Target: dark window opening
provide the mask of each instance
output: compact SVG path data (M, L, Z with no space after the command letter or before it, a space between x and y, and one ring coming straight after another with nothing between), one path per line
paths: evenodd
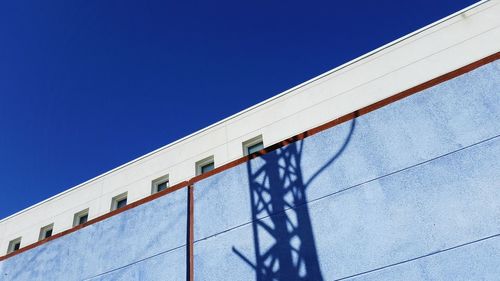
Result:
M86 209L81 211L77 213L75 213L73 221L73 226L75 227L79 225L83 224L87 222L89 217L89 210L88 208Z
M123 198L125 199L118 200L116 204L116 209L122 208L123 207L127 205L127 198Z
M169 182L167 181L162 183L161 183L157 185L157 192L159 192L168 188L168 184Z
M9 244L7 250L7 254L14 252L20 249L21 241L22 238L20 237L18 238L13 240L9 242Z
M214 170L214 162L212 162L207 164L206 164L202 166L201 165L200 171L201 169L201 174L207 173L208 172Z
M53 224L52 224L41 228L39 236L39 241L43 240L52 236L53 228Z
M263 149L264 149L264 147L263 142L259 142L259 143L254 144L247 147L247 154L251 154L259 151Z
M86 223L88 220L88 214L86 214L84 215L79 217L78 224L79 225Z

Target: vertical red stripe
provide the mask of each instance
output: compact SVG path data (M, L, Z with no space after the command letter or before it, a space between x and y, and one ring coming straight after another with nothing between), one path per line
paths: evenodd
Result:
M487 64L500 59L500 51L480 60L423 83L380 101L343 116L290 138L277 143L260 151L233 161L204 174L196 176L188 181L177 184L167 189L132 203L124 207L98 217L91 220L86 223L61 232L41 241L26 246L16 251L0 257L1 261L21 253L58 238L76 231L80 229L104 220L110 217L151 201L183 188L190 184L201 180L231 168L282 147L328 129L337 125L373 111L411 95L459 76ZM189 227L188 239L189 263L190 271L193 264L192 260L194 236L193 229L194 219L192 216L194 212L193 186L188 186L189 197L188 220L188 229Z
M188 229L188 252L189 258L188 256L189 261L188 266L188 281L194 281L194 186L189 184L188 189L188 224L189 222Z

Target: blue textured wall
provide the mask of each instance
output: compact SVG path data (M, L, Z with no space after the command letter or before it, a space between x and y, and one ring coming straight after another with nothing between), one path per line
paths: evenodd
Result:
M500 63L495 62L464 75L304 140L207 179L195 186L195 280L337 280L342 279L367 280L499 280L500 270L500 209L500 69Z
M205 281L216 280L442 280L499 280L500 265L500 62L494 62L466 74L343 124L201 181L195 185L195 280ZM186 190L183 189L8 259L0 263L0 279L5 280L186 280Z
M58 281L87 280L184 280L186 275L186 229L187 225L186 210L187 190L179 190L169 195L129 210L120 214L72 233L10 258L0 263L0 280L32 281L43 280Z

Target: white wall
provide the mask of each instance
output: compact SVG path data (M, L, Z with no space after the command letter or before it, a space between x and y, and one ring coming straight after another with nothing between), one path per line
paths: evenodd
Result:
M168 173L172 185L193 177L195 173L195 162L214 154L216 167L242 156L242 142L261 134L267 146L393 95L441 75L500 51L500 2L496 0L482 2L393 42L374 51L233 116L104 174L0 221L0 256L5 253L9 241L22 235L22 247L37 241L40 228L54 222L54 234L72 227L74 213L89 207L91 219L109 212L112 197L128 190L128 201L132 202L150 195L152 181Z

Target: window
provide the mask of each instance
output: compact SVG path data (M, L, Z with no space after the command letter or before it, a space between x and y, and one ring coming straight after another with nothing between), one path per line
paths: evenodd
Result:
M253 153L257 152L263 149L264 149L264 147L262 135L260 135L244 142L243 143L243 151L244 155L249 155Z
M21 237L19 237L9 242L7 253L8 254L16 251L20 249L21 241Z
M127 192L123 193L114 197L113 198L111 204L111 211L116 210L123 207L127 205Z
M39 240L43 240L52 236L53 228L53 224L52 224L45 226L40 229Z
M200 175L208 172L214 169L215 167L214 162L214 158L215 157L211 156L197 162L196 165L196 175Z
M206 164L202 166L201 167L201 174L207 173L208 172L214 169L214 164L213 162L211 163Z
M79 212L74 215L73 226L77 226L85 223L88 221L88 217L89 209L86 209Z
M169 186L169 176L167 175L164 176L157 179L152 182L152 194L162 191L168 188Z

